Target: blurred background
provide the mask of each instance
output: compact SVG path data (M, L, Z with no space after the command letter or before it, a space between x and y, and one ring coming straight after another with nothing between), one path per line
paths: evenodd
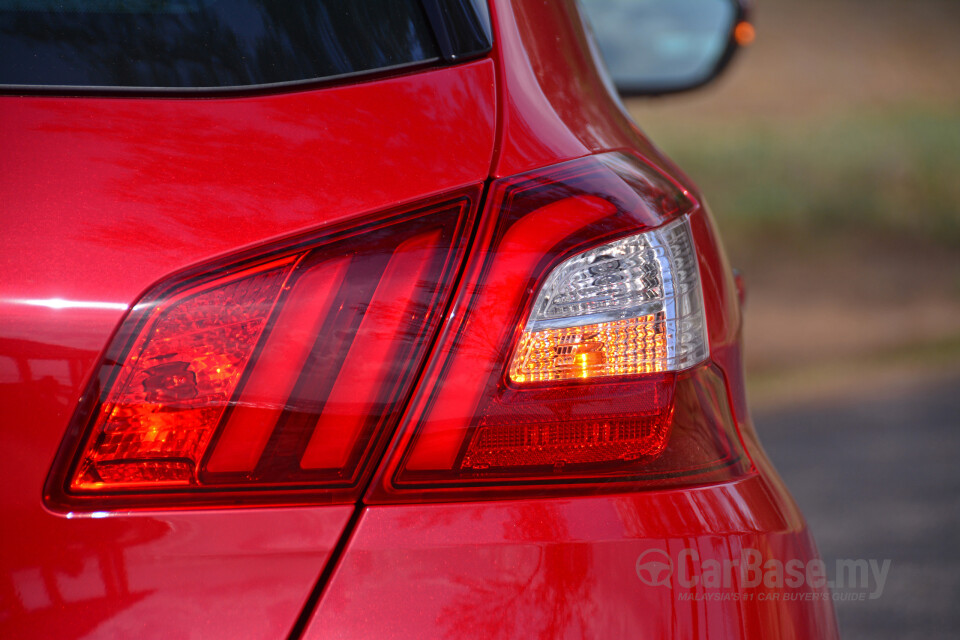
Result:
M718 81L704 89L671 97L627 100L627 106L642 129L684 169L703 190L718 221L732 264L743 273L747 285L746 350L749 395L759 435L806 515L829 568L835 558L892 560L885 590L876 601L836 603L843 638L955 638L960 624L960 4L957 0L758 0L755 5L756 40Z

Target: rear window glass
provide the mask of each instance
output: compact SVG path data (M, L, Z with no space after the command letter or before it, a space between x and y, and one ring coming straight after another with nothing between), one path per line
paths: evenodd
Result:
M419 0L0 0L0 84L20 86L109 87L174 89L243 87L299 82L370 71L432 60L440 55Z

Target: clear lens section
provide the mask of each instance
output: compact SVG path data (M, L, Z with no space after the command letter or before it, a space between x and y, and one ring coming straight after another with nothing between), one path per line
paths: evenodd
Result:
M656 230L627 237L574 256L555 268L541 288L511 363L510 379L518 383L683 370L702 362L708 354L701 285L688 220L685 216Z

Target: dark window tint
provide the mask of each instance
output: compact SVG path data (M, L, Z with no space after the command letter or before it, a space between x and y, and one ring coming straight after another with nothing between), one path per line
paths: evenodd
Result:
M418 0L0 0L0 85L168 88L208 88L249 86L312 80L379 69L436 59L440 55L425 14Z

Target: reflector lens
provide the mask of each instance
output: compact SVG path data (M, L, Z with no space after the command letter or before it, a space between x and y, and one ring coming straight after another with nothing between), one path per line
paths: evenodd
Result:
M627 398L622 386L608 385L591 388L585 385L559 391L555 389L518 389L489 404L470 439L468 448L459 466L461 470L502 470L537 467L559 474L573 470L602 469L605 463L615 462L626 463L657 456L666 445L670 430L673 393L673 374L652 377L642 389L637 389Z
M661 422L654 420L638 420L623 419L619 420L574 423L541 423L530 425L505 425L497 427L484 427L473 440L461 465L462 469L486 469L490 467L504 467L534 465L547 465L560 466L617 460L631 461L646 455L653 456L659 454L665 443L667 430Z

